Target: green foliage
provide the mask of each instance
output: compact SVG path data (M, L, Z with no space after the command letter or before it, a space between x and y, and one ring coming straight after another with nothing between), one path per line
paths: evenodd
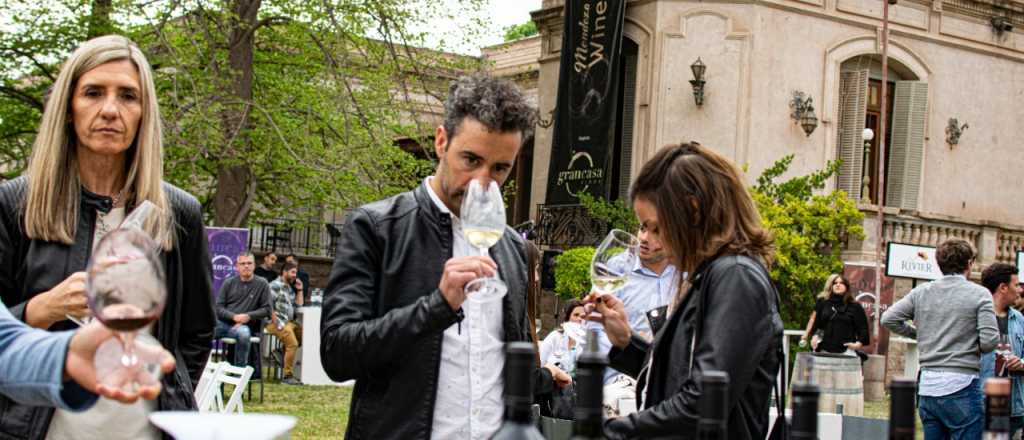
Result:
M555 291L558 296L563 299L580 299L591 291L590 265L596 248L587 246L570 249L555 258L554 275L556 284Z
M510 26L505 29L504 41L508 42L535 35L539 33L535 22L531 20L524 23Z
M13 32L0 33L0 179L16 176L23 170L42 111L42 93L53 81L60 62L92 33L118 29L138 43L154 68L165 134L165 179L197 195L208 215L225 208L222 191L236 192L237 226L268 217L317 218L325 213L340 211L414 187L435 168L430 152L414 146L429 145L434 110L441 105L451 76L480 68L480 59L424 49L426 31L418 25L458 14L474 15L483 0L464 0L457 11L443 7L443 0L333 0L310 2L301 0L141 2L114 0L108 20L90 13L94 0L0 0L0 10L20 11L11 18ZM249 27L253 39L251 65L244 69L235 68L241 47L231 39ZM247 24L231 8L241 4L258 6L254 27ZM242 170L242 182L218 185L230 169ZM469 39L482 23L460 28L454 39ZM239 91L247 70L251 72L251 97ZM437 43L436 49L445 50L461 42ZM413 146L404 151L395 142Z
M580 203L587 209L591 216L604 222L611 228L623 230L635 234L639 229L639 224L635 214L629 205L622 200L609 201L602 199L595 198L589 194L584 193L579 196Z
M842 271L843 265L840 257L842 245L850 238L863 239L862 214L844 192L836 190L826 194L815 194L838 169L838 163L830 162L825 169L806 176L796 177L777 183L776 179L787 171L794 156L790 155L779 160L759 177L752 193L765 226L774 234L776 254L771 274L782 298L782 315L787 328L803 328L813 308L815 298L829 274Z

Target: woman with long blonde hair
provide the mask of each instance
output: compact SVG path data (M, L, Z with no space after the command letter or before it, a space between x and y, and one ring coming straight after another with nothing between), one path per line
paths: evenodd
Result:
M693 142L663 148L643 166L631 190L631 199L641 222L656 231L679 271L691 274L680 288L672 311L652 342L632 333L622 301L612 295L591 294L586 300L597 314L587 318L602 323L613 346L609 354L610 366L637 379L637 413L606 421L605 436L610 439L631 438L691 438L695 433L702 390L698 382L703 372L715 370L729 374L728 413L728 439L764 439L767 435L769 396L781 363L782 321L779 313L778 295L767 273L773 257L772 236L761 224L760 216L736 166L712 150ZM657 214L645 219L644 212Z
M0 433L19 438L131 439L160 437L147 421L147 414L153 410L195 409L192 391L208 355L214 324L210 278L210 263L199 204L193 196L163 181L161 122L151 67L137 45L121 36L103 36L85 42L66 59L48 97L27 170L22 176L0 185L0 297L15 317L34 327L53 331L75 328L70 319L89 315L85 292L85 268L95 245L143 200L153 203L161 214L144 226L162 247L168 297L161 317L148 329L179 361L175 370L163 378L163 391L156 402L140 402L124 407L103 399L86 413L74 414L66 411L20 406L0 396Z

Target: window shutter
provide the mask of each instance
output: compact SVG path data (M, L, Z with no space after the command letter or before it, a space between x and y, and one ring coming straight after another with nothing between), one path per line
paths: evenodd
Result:
M637 77L637 68L638 56L634 54L623 55L624 69L623 82L622 123L622 134L620 155L619 190L619 199L624 201L628 200L631 181L631 167L633 148L635 104Z
M862 133L865 126L869 74L867 70L841 72L840 82L839 105L839 123L837 139L838 145L838 159L842 161L838 177L838 189L845 191L849 197L856 200L861 198L861 193L863 166L863 137Z
M892 126L891 156L888 161L889 169L886 174L886 205L909 210L917 210L922 167L928 90L928 84L920 81L897 81L894 96Z

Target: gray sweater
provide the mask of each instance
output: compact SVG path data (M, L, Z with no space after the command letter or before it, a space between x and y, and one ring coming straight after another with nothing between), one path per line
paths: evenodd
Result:
M971 282L961 275L947 275L937 280L918 286L902 299L888 309L881 317L881 323L894 333L917 339L921 370L953 372L968 374L978 374L981 354L993 351L998 341L998 329L991 295L985 288ZM914 320L915 328L909 325L907 320Z
M224 281L216 301L215 310L219 320L232 325L235 314L247 313L257 327L262 319L268 318L271 310L269 285L262 277L254 276L250 281L244 282L236 275Z

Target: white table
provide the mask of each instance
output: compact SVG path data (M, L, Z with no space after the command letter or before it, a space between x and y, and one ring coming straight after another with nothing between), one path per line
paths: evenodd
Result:
M348 381L341 383L332 381L327 375L323 369L320 356L320 335L321 307L302 307L297 310L301 314L302 328L302 343L297 355L300 363L296 369L296 374L304 385L333 385L350 386L354 385L354 381Z

